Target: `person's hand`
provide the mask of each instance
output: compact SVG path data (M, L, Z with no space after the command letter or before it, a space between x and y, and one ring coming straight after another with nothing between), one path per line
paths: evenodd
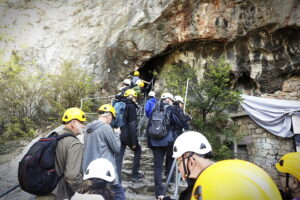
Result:
M161 195L159 196L158 196L157 200L173 200L169 197L171 196L167 196Z
M131 150L135 150L137 146L136 145L132 145L131 148Z
M119 127L118 128L114 128L114 133L119 134L121 133L121 131Z

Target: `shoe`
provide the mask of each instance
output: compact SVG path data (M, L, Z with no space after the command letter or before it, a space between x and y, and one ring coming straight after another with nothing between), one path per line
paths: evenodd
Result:
M144 180L145 175L143 173L137 172L139 173L135 176L131 177L131 180L134 182L138 182L142 180L143 178Z

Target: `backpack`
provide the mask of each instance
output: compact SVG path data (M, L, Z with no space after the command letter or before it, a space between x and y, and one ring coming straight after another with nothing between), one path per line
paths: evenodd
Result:
M115 119L112 121L111 125L114 127L120 127L120 128L125 126L124 117L125 110L126 104L127 103L120 101L118 101L113 104L113 105L115 109L116 115Z
M70 136L76 137L71 134L66 134L58 135L54 132L47 137L41 138L31 146L29 150L22 159L19 163L18 172L18 178L20 186L23 190L29 193L36 195L45 195L51 193L55 188L58 182L62 176L58 176L58 175L55 169L56 149L57 144L59 140L65 137Z
M161 110L160 106L160 102L159 101L156 103L151 116L151 120L149 123L148 133L151 139L160 139L164 138L167 134L167 125L169 125L169 121L167 117L166 111L165 111L167 106L166 106Z

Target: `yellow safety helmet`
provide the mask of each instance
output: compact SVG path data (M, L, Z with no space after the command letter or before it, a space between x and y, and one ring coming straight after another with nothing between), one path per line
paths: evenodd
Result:
M134 76L139 76L140 75L139 71L134 71L134 75L133 73Z
M86 121L86 116L84 112L80 109L75 107L71 108L70 108L66 110L62 118L62 121L66 123L70 121L75 119L80 121L82 122Z
M116 117L116 115L115 108L111 105L109 104L105 104L99 107L98 111L109 112L114 116L112 117Z
M142 88L144 87L144 82L141 80L137 80L136 82L136 86L137 85Z
M277 187L274 182L270 177L264 170L257 166L252 163L246 161L240 160L225 160L216 163L210 166L203 171L198 177L193 189L191 200L259 200L281 200L282 198L280 193Z
M124 96L125 97L127 97L131 95L132 96L137 97L137 92L133 89L129 89L125 91Z
M298 181L300 181L300 152L290 152L292 153L288 153L283 156L277 164L276 162L276 167L279 172L286 173L290 174L297 178Z

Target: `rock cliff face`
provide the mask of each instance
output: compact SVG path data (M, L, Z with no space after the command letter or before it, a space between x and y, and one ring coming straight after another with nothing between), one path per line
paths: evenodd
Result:
M279 0L202 0L164 0L156 1L140 0L82 1L84 0L64 1L4 0L0 3L0 25L1 34L0 47L5 53L6 60L13 50L29 60L35 60L42 68L55 71L64 60L75 61L79 65L97 75L97 80L108 86L107 90L113 89L116 83L121 81L137 64L145 72L150 69L163 67L166 62L185 60L194 66L201 68L204 64L207 57L218 57L223 54L234 66L236 86L247 90L265 93L273 93L281 88L284 79L291 76L300 76L300 36L299 32L300 18L300 2L296 0L283 1Z

